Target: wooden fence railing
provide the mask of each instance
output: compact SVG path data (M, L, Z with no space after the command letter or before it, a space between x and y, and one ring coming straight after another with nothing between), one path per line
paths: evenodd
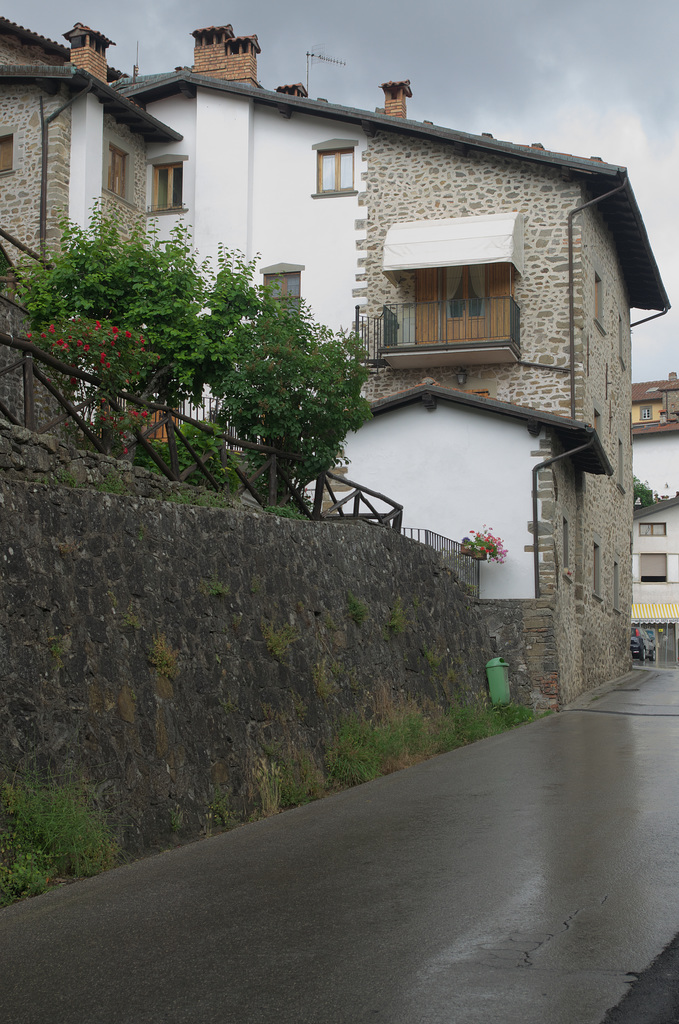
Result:
M272 446L244 440L160 403L147 400L123 391L113 394L101 391L102 381L95 375L75 368L39 348L30 341L0 332L0 347L21 353L18 358L0 366L0 380L12 372L19 375L18 387L13 390L22 397L12 407L0 397L0 414L13 424L40 434L57 431L67 423L75 426L97 452L110 455L110 442L95 420L95 410L103 400L114 413L121 414L137 406L148 414L148 423L131 424L127 432L131 439L128 459L132 460L134 445L140 446L162 475L171 481L185 482L198 473L204 484L218 491L230 491L227 475L223 481L218 480L210 464L215 458L215 447L201 454L197 449L195 430L218 442L220 467L227 468L239 481L238 494L246 492L262 507L291 504L307 519L335 521L357 519L401 530L402 507L385 496L330 471L320 474L310 485L314 490L313 496L308 496L309 485L301 487L295 468L303 459L302 454L278 450ZM59 388L50 370L63 375L71 382L78 381L91 388L84 401L74 402ZM49 411L46 422L39 422L39 405L36 401L36 384L49 396ZM333 482L351 486L351 492L338 499ZM185 431L186 425L195 428L188 437ZM162 437L163 447L151 442ZM180 459L180 451L187 453Z

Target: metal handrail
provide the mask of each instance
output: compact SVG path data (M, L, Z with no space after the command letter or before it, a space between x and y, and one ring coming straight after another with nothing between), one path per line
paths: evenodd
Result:
M432 531L426 529L407 527L401 527L401 533L405 536L431 547L439 553L445 566L451 569L472 595L478 597L480 592L480 578L479 561L471 556L462 553L462 545L458 542Z

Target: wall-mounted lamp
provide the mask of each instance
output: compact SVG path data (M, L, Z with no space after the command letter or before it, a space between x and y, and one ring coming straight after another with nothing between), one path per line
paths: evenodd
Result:
M462 368L458 368L456 375L457 379L457 383L462 386L466 383L467 379L467 373L466 369Z

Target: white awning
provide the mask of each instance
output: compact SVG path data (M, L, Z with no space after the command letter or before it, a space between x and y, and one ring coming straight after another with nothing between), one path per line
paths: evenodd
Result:
M398 271L415 269L508 262L513 264L519 273L523 274L523 216L518 212L511 213L404 222L393 225L388 229L384 245L383 272L395 285L398 281Z

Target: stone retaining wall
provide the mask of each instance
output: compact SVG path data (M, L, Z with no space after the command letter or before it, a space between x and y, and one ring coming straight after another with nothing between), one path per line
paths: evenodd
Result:
M343 716L411 696L440 703L474 700L486 693L485 663L499 654L510 660L513 698L544 707L551 701L531 680L537 673L530 645L523 651L524 602L500 602L492 609L470 597L431 550L392 531L359 523L333 524L286 520L240 507L208 508L176 503L188 490L145 471L70 448L56 439L0 424L0 762L5 773L36 759L59 768L74 761L95 784L103 803L115 814L126 849L140 851L170 840L173 826L188 835L209 824L210 806L221 799L240 817L258 806L257 772L272 762L323 767L325 746ZM366 606L367 618L360 626L350 617L349 592ZM127 493L108 493L118 480Z

